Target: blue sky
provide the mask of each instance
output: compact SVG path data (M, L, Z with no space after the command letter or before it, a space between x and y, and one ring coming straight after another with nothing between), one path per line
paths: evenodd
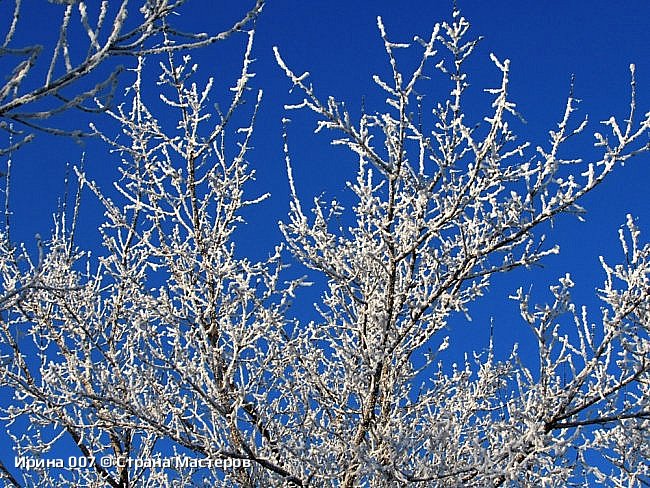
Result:
M593 155L592 136L599 122L614 114L622 119L629 107L629 63L636 63L639 113L650 111L650 67L648 22L650 5L646 0L628 0L623 7L608 1L545 2L529 1L458 1L462 14L472 22L472 34L484 36L468 71L478 109L470 117L481 119L482 89L495 86L500 74L489 61L489 52L511 60L511 98L527 121L514 129L535 145L547 143L548 135L563 114L571 74L575 74L575 94L581 101L578 116L589 114L591 122L581 139L570 147L575 155ZM388 65L376 25L376 15L381 15L392 41L410 41L415 33L427 38L435 22L450 19L451 2L329 0L325 1L269 0L257 25L253 87L265 90L253 142L256 149L249 156L258 176L252 192L272 192L272 197L247 215L247 223L238 234L241 252L263 258L281 238L276 223L288 213L288 187L284 168L281 119L286 115L283 106L298 99L289 93L290 84L275 63L271 47L277 46L288 64L297 72L309 71L317 93L346 101L354 112L365 96L367 111L383 110L382 96L370 77L376 73L385 73ZM516 316L517 305L504 298L519 286L533 284L541 300L548 298L546 286L569 271L576 277L578 300L593 300L593 289L603 282L597 256L604 255L612 262L622 259L617 233L628 212L636 216L645 242L650 234L650 206L647 187L650 177L650 157L646 155L630 161L582 203L589 210L585 224L568 215L558 219L551 234L561 246L561 256L548 258L544 270L523 271L496 279L490 296L476 305L468 347L485 347L489 317L495 317L495 336L506 347L517 338L525 339L525 331L513 333L511 319ZM78 163L85 149L89 175L106 185L116 176L116 156L107 155L104 147L89 140L83 147L66 139L39 134L37 141L13 155L13 181L14 239L25 240L31 249L35 232L47 236L58 200L62 194L65 162ZM334 197L345 193L345 181L357 169L354 156L331 146L327 134L312 134L315 120L309 113L291 113L289 136L298 192L308 202L321 193ZM189 1L179 19L183 26L208 31L219 30L241 14L251 1ZM200 66L200 76L230 81L235 73L244 37L192 54ZM40 0L25 2L24 18L37 17L28 29L23 22L21 36L42 35L52 29L51 17L63 8ZM89 193L84 200L82 241L94 246L101 211ZM72 113L67 115L64 124L87 126L87 117ZM297 307L297 313L308 308L308 299ZM217 89L216 98L225 94L223 83ZM0 12L7 9L8 2L2 2Z
M511 60L511 96L527 122L514 129L534 144L543 144L563 112L571 73L576 75L576 96L582 100L579 115L589 114L591 122L587 132L597 130L597 122L613 115L624 116L629 104L629 63L636 63L640 112L650 109L650 59L647 55L649 40L647 22L650 6L646 1L630 0L624 9L600 0L587 2L458 2L464 16L471 20L473 34L484 36L469 67L473 93L485 105L489 100L480 91L495 84L499 74L489 61L489 52ZM327 1L270 0L258 21L254 52L256 76L252 87L264 89L264 98L254 139L255 150L250 157L259 177L254 191L271 191L272 199L255 210L260 219L250 218L250 225L274 235L277 221L286 214L288 193L281 147L281 118L287 115L282 106L298 99L288 93L290 85L275 63L271 46L278 46L287 63L298 72L309 70L317 93L324 97L332 94L357 112L364 96L368 110L381 110L381 94L370 78L374 73L385 73L388 66L376 25L377 14L382 16L390 37L397 41L410 41L415 33L426 37L435 22L450 18L451 2ZM14 204L24 240L51 227L51 214L62 191L62 169L66 161L76 164L85 148L88 168L98 180L110 181L115 175L115 157L107 156L103 147L90 141L83 147L65 139L39 135L37 142L14 156ZM315 120L309 113L293 113L289 137L301 194L308 200L324 191L331 193L343 190L346 176L355 170L354 159L339 149L328 147L328 134L310 135ZM576 229L582 235L598 236L596 245L609 235L615 246L616 230L629 210L642 219L650 211L644 188L648 173L647 158L631 162L586 203L590 214L589 222L580 226L570 218L566 230ZM194 1L188 2L178 22L184 27L208 31L218 30L243 12L248 2ZM230 83L237 69L241 43L233 38L224 44L193 53L200 66L200 76ZM36 3L25 4L25 19L36 13L35 20L22 34L27 37L37 33L44 38L62 7L46 3L42 10L35 13ZM63 122L87 128L88 118L69 112ZM586 132L581 140L585 151L591 151L591 136ZM223 82L215 91L215 97L224 97ZM154 61L150 63L153 75L157 74ZM119 60L128 67L133 59ZM480 120L481 110L471 115ZM89 197L86 206L94 205Z
M574 122L588 114L591 123L565 156L590 157L593 153L593 132L599 130L598 123L613 114L622 119L629 109L629 63L635 63L638 90L637 103L640 114L650 110L650 58L647 54L650 38L646 19L650 17L650 3L639 1L626 2L626 9L601 0L592 2L491 2L459 1L458 6L472 24L472 35L484 37L468 67L471 89L479 107L468 115L479 121L489 100L481 92L483 88L494 87L500 75L489 60L489 52L511 60L510 94L527 123L514 126L522 140L529 139L533 146L547 144L549 129L555 129L564 111L571 75L575 75L575 96L581 100ZM262 227L265 235L274 235L277 220L285 215L288 189L281 159L280 120L286 114L281 107L300 98L289 94L290 82L283 80L269 49L276 44L285 60L298 74L308 70L317 93L324 97L331 94L357 112L363 97L368 111L383 110L383 95L372 81L371 74L387 72L388 64L376 25L376 15L381 15L391 40L409 42L415 33L426 38L435 22L450 19L451 2L351 2L347 1L305 2L282 0L268 3L258 25L256 50L258 77L254 83L265 90L254 158L260 192L271 188L272 199L255 211L261 220L248 222L249 234L244 228L241 237L255 239ZM650 175L650 156L646 155L617 170L614 176L583 202L588 212L584 223L569 215L558 219L553 230L543 229L561 245L561 256L550 257L543 268L495 278L491 295L474 306L469 347L485 348L488 319L495 317L495 337L506 351L515 340L526 340L527 329L518 320L518 305L504 298L520 285L533 287L533 296L542 301L549 299L548 286L569 271L574 276L576 301L594 304L594 319L598 319L598 301L594 302L594 289L602 284L604 278L598 259L599 254L616 263L622 259L617 233L628 212L636 216L643 235L650 224L650 204L647 187ZM345 193L344 182L356 169L355 157L344 150L329 146L329 134L311 134L315 119L311 114L290 112L289 138L299 194L308 202L316 195L336 196ZM434 77L430 85L434 91L443 79Z

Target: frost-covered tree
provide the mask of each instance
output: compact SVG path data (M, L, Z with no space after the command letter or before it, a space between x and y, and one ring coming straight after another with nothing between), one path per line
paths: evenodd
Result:
M501 358L491 342L481 351L467 351L462 365L444 362L449 346L450 319L484 294L494 275L533 265L559 250L538 231L561 214L583 215L578 202L623 162L649 149L650 115L636 115L634 72L629 116L622 122L609 118L595 140L601 156L589 162L562 159L560 150L568 139L584 132L587 122L573 123L576 101L571 93L557 129L536 150L516 140L509 122L518 115L508 96L509 63L492 57L501 85L487 90L493 108L478 128L468 119L464 105L468 76L463 69L477 42L467 38L468 22L455 11L452 22L436 25L428 40L416 38L422 60L411 73L401 72L397 52L408 45L390 41L380 19L378 24L392 71L390 79L374 78L387 97L384 110L366 109L357 120L334 98L321 99L305 74L296 75L276 49L276 59L303 100L289 107L311 109L319 119L317 130L334 132L335 140L358 156L357 177L348 183L354 205L316 198L310 211L300 199L287 143L284 147L292 208L280 225L285 240L261 263L242 256L233 237L247 207L261 202L266 195L247 196L246 183L255 175L247 160L261 92L242 123L242 103L251 79L251 31L229 109L212 114L206 107L213 81L202 87L192 81L195 65L170 55L159 78L160 96L176 119L155 112L142 85L144 64L140 63L126 102L107 113L121 124L122 136L101 135L120 161L113 194L78 169L80 191L88 187L104 206L106 219L99 229L104 250L92 254L75 245L78 204L58 215L53 235L39 242L37 258L3 238L0 271L2 417L21 459L48 460L62 450L88 458L88 468L72 470L37 462L17 472L4 460L0 468L9 486L433 486L581 486L605 482L615 486L641 486L649 484L650 251L631 216L621 237L623 265L603 264L605 283L597 290L603 306L596 312L573 304L568 274L551 287L552 303L537 308L523 289L514 294L538 352L535 358L520 356L517 349ZM325 288L313 321L293 317L292 306L308 279ZM426 75L450 84L450 96L425 112L418 85ZM308 278L291 279L285 264L294 258L312 270ZM166 464L174 456L202 462Z

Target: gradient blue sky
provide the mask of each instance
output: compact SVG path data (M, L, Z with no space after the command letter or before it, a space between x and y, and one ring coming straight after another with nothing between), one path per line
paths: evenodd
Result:
M481 89L495 86L500 74L489 61L489 52L511 60L511 98L527 121L514 129L534 145L543 145L563 113L571 74L575 74L575 96L582 100L578 116L588 114L591 122L582 138L571 146L574 155L592 155L593 134L599 122L613 114L623 119L629 107L629 63L636 62L639 113L650 111L649 3L645 0L552 2L526 1L458 1L462 14L471 21L473 34L484 36L468 69L478 109L469 116L478 121L481 117ZM288 207L288 191L282 151L281 120L286 115L282 106L298 99L289 93L290 84L275 63L271 46L278 46L286 62L298 72L309 70L317 93L324 97L332 95L357 110L365 96L367 111L384 110L379 103L383 97L370 76L386 72L388 65L376 25L376 15L381 15L392 41L410 41L415 33L427 38L435 22L450 19L451 1L322 1L270 0L257 22L253 87L265 90L250 159L259 176L251 192L271 192L273 197L252 211L238 235L242 252L263 258L280 238L276 222L285 217ZM582 202L589 212L585 224L568 215L557 220L553 235L562 248L561 256L548 258L544 270L523 271L497 278L489 296L473 307L474 321L462 347L485 347L490 316L495 318L495 337L506 351L514 340L526 340L525 326L511 323L519 307L504 298L518 286L532 284L540 300L548 299L547 286L568 271L576 277L578 299L593 303L593 289L603 282L597 256L605 255L612 263L622 259L617 233L628 212L636 216L645 242L650 234L650 206L647 187L650 182L650 156L645 155L630 162ZM31 249L35 232L47 237L58 200L63 192L63 177L65 162L78 163L85 148L88 174L106 185L116 176L116 156L107 155L104 147L89 141L84 148L66 139L40 135L34 143L13 155L13 181L14 239L25 240ZM313 135L314 118L307 113L292 113L289 135L298 190L307 202L320 193L333 197L344 193L345 181L356 169L355 156L329 145L328 134ZM209 32L221 29L254 2L189 0L179 20L183 26ZM230 82L237 69L243 39L234 38L219 46L194 53L202 77L212 76ZM26 1L23 19L35 18L31 24L23 23L20 35L24 38L51 30L62 7L39 0ZM84 200L82 241L91 246L98 241L96 230L101 214L93 196L86 194ZM69 113L64 123L86 127L87 118ZM9 2L0 2L0 16L7 12ZM309 298L295 310L307 310ZM223 98L223 84L214 95Z

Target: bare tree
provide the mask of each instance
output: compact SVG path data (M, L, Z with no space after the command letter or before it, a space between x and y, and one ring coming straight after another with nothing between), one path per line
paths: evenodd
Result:
M227 38L234 32L244 29L260 12L264 2L260 0L233 25L218 33L204 33L182 32L175 27L172 21L188 0L143 0L110 2L106 0L88 3L83 0L48 0L52 3L61 4L61 21L54 24L59 36L51 51L38 44L19 45L17 39L22 26L29 28L30 16L34 16L35 9L28 10L26 20L22 0L14 0L13 13L7 12L6 32L0 46L0 61L12 67L0 88L0 128L12 134L15 141L7 148L0 149L0 155L16 148L32 139L34 132L24 132L20 127L79 137L84 134L83 130L62 128L47 125L47 119L71 109L93 112L105 110L114 95L118 76L124 67L112 63L106 76L98 82L96 75L88 85L88 78L112 58L123 56L140 56L191 49L206 46Z
M422 50L421 62L412 73L400 72L397 52L408 45L390 41L381 21L377 22L393 73L390 80L374 78L387 97L385 110L363 113L357 122L333 97L322 102L305 75L296 75L276 50L276 59L304 100L290 108L308 108L319 116L317 128L338 134L334 140L359 156L357 178L348 184L356 203L350 208L317 197L310 213L299 197L287 143L285 149L292 208L281 228L286 240L262 263L240 256L233 234L246 209L266 196L245 197L245 185L254 175L246 162L261 92L246 124L237 115L250 78L252 31L229 110L214 115L205 109L213 81L201 88L190 81L195 67L187 56L179 63L171 54L160 78L163 99L179 121L169 128L148 107L139 64L129 104L107 112L123 126L122 138L103 137L122 158L115 198L78 170L80 186L90 188L107 210L100 230L105 248L98 258L74 245L77 210L59 215L53 235L41 243L38 260L12 247L1 254L1 386L13 396L1 406L23 470L0 469L12 486L565 486L607 482L618 487L649 484L650 251L631 216L621 237L625 264L603 266L606 282L598 292L603 303L599 316L572 303L568 274L551 287L552 304L535 308L523 289L514 294L539 356L498 358L492 342L482 351L467 351L463 364L446 364L449 320L483 294L494 275L534 264L559 250L537 232L550 220L566 213L583 217L579 199L597 187L619 164L648 149L649 114L637 122L633 66L630 113L622 125L613 117L603 123L611 135L595 134L602 156L588 163L560 158L563 143L585 130L587 121L573 124L576 102L571 92L562 119L544 148L516 142L509 121L518 114L508 96L509 63L492 57L502 83L488 92L494 101L485 126L475 127L465 115L466 62L477 42L466 38L469 23L455 11L452 23L437 24L428 40L416 39ZM285 278L286 251L309 268L326 289L316 308L321 318L310 322L292 318L290 304L306 280ZM416 86L434 71L450 83L450 95L425 116ZM76 469L55 465L60 448L84 457L87 466Z

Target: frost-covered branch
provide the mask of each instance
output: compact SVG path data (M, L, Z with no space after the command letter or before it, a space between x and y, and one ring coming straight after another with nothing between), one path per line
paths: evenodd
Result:
M246 29L262 10L264 1L260 0L234 24L221 32L213 33L182 32L174 27L173 18L193 3L188 0L158 0L110 2L106 0L88 3L83 0L67 2L49 2L63 5L42 5L48 14L61 17L60 23L53 23L58 29L58 39L52 49L41 44L24 44L22 29L30 28L29 17L36 15L35 11L25 10L22 0L14 0L13 14L9 16L3 43L0 47L0 57L9 68L3 85L0 85L0 128L7 130L9 121L25 128L17 144L28 143L32 136L28 129L45 131L53 134L79 137L87 134L77 128L58 127L47 120L72 108L94 113L112 105L119 76L124 69L110 59L188 50L206 46L225 39L234 33ZM80 28L83 35L76 35Z
M277 408L268 408L278 399L285 309L300 280L280 282L282 246L272 248L268 259L258 263L240 256L232 237L247 208L265 199L267 195L246 197L245 187L255 176L247 161L262 92L258 93L247 119L241 104L250 89L253 31L247 33L238 80L228 93L230 104L224 113L207 111L214 89L211 78L202 87L194 80L197 68L186 55L180 62L170 53L159 78L160 98L168 108L165 118L156 116L143 81L143 58L135 69L130 101L106 112L122 126L122 136L116 139L91 126L121 161L114 188L103 188L81 167L76 172L80 187L89 189L105 208L105 221L100 228L104 250L98 256L78 249L73 237L79 202L76 198L71 217L65 209L56 217L54 234L43 242L43 253L37 264L21 264L30 254L4 253L1 264L3 300L0 382L12 395L1 404L3 424L7 426L18 457L34 459L55 455L61 449L90 460L88 470L26 469L20 474L29 486L133 486L145 477L147 486L191 485L202 465L188 465L170 470L163 465L151 468L115 462L110 468L99 463L102 458L142 460L178 455L203 460L247 460L247 469L211 469L208 478L245 486L283 479L301 485L293 465L285 463L280 441L289 430L277 416ZM26 420L34 427L22 432ZM170 125L169 113L177 117Z
M540 145L531 157L528 143L516 142L510 119L520 117L508 95L509 62L490 55L501 76L501 86L485 90L492 99L492 110L478 127L470 120L463 102L469 79L464 66L479 40L466 40L470 24L456 11L453 22L435 26L429 42L416 38L423 51L414 72L402 73L397 51L410 45L391 41L380 18L378 23L390 66L390 77L372 76L386 97L386 107L375 112L366 110L356 123L343 104L331 98L320 100L307 72L298 76L275 49L276 60L304 100L286 109L308 108L318 116L316 131L329 130L335 134L333 143L345 146L359 158L357 178L348 184L355 203L348 213L338 199L315 198L311 217L304 212L287 151L292 203L290 215L281 227L293 256L327 280L327 289L317 307L322 319L302 325L294 336L306 361L296 365L305 398L317 391L315 416L329 419L326 425L312 422L302 435L329 439L326 452L311 450L304 462L320 459L316 475L347 487L405 482L479 486L519 481L534 487L578 473L576 465L554 466L558 459L546 451L580 437L579 430L588 425L643 421L647 408L623 408L622 396L641 388L648 372L646 358L632 366L616 365L617 376L606 376L615 352L622 348L620 327L627 314L603 319L607 332L599 345L581 351L582 369L578 369L571 340L556 338L556 318L571 309L564 289L553 288L557 304L542 313L525 314L539 343L539 375L525 367L516 353L502 365L478 356L448 375L437 359L449 342L444 335L453 314L468 313L469 304L485 293L493 275L536 264L557 250L540 231L544 225L563 213L583 214L578 202L620 164L650 148L643 140L650 130L650 119L635 120L635 86L633 66L631 111L622 129L614 118L602 123L611 129L615 143L597 133L601 156L589 162L559 157L564 142L586 130L587 121L572 125L576 102L572 88L558 130L550 132L549 148ZM423 106L417 83L428 71L430 62L449 81L449 99L431 105L429 117L412 115ZM559 384L558 367L571 364L575 379ZM627 315L647 305L647 292L629 305ZM327 396L312 378L331 378ZM528 310L527 298L519 292L523 310Z

